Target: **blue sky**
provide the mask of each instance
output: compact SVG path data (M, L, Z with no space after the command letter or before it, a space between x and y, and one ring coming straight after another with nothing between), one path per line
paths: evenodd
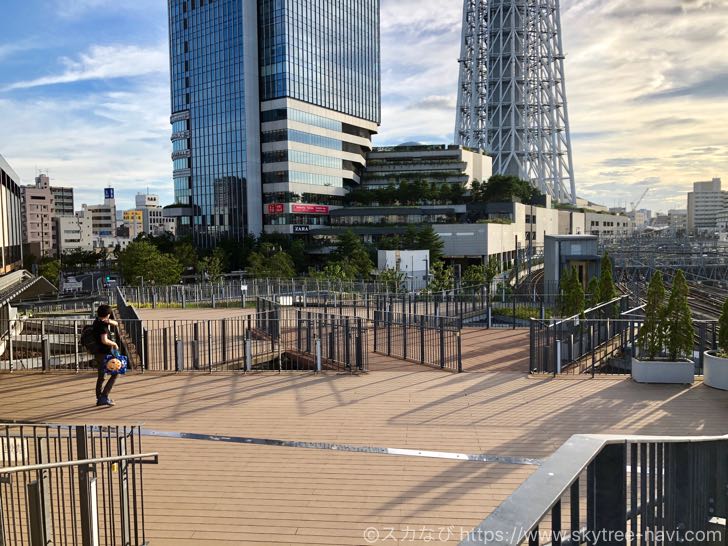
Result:
M55 184L77 187L77 205L101 201L103 186L115 186L121 207L131 207L134 193L148 189L171 201L171 179L166 2L158 0L5 0L0 25L0 151L28 184L38 169L48 170ZM685 195L693 181L722 176L728 188L728 19L728 0L562 0L566 71L578 194L611 206L635 200L647 186L652 188L643 205L659 210L685 207ZM385 145L406 141L447 142L452 140L460 38L461 2L457 0L382 0L383 122L376 144Z

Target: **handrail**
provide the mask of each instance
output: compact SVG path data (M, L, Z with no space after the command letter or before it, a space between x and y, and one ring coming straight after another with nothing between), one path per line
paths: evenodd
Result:
M620 435L575 434L561 446L499 506L475 528L469 533L468 538L460 542L460 546L482 546L483 542L474 538L483 536L494 537L488 542L492 546L521 544L539 524L606 446L631 442L654 443L700 443L722 441L728 441L728 436L702 437L691 436L679 437Z
M53 463L49 463L34 465L29 465L14 467L0 468L0 475L6 475L24 472L42 470L99 464L109 462L122 462L132 460L139 460L147 464L158 464L159 460L159 452L153 452L151 453L127 455L123 456L105 457ZM151 459L151 461L145 461L145 459Z

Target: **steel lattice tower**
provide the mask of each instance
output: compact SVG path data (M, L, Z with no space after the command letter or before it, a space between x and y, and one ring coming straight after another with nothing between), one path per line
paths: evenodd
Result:
M561 202L576 203L576 197L564 73L564 60L561 32L559 0L464 0L463 24L455 140L457 144L486 151L494 156L493 174L514 175L528 181L544 193Z

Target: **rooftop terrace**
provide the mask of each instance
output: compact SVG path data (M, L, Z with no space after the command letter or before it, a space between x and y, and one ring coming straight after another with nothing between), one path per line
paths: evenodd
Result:
M693 387L640 385L625 377L605 376L593 380L576 376L548 379L526 375L527 334L520 331L464 331L463 349L465 374L450 374L371 354L370 373L361 375L306 374L129 375L118 382L113 394L118 406L102 410L92 406L95 375L0 375L0 420L29 420L45 422L143 424L149 435L143 439L145 451L160 451L160 465L147 468L144 477L147 533L153 546L252 544L346 544L429 543L455 544L536 470L538 461L552 454L569 436L579 433L611 433L659 435L718 435L727 433L728 395L696 383Z

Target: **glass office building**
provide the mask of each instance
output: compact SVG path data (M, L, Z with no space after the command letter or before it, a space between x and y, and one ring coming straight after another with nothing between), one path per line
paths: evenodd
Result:
M240 238L247 232L307 233L328 224L328 211L339 205L349 188L359 183L365 156L380 120L379 0L169 0L170 46L172 85L172 149L176 206L181 232L191 229L197 243L208 247L221 237Z

